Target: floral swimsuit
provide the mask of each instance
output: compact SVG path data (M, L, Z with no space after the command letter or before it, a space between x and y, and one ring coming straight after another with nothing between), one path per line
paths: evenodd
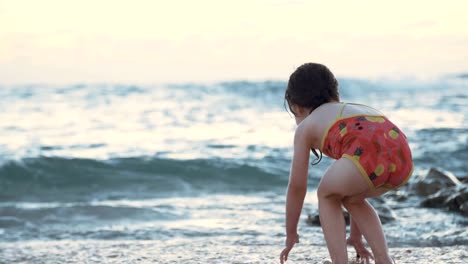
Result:
M391 189L405 184L409 179L413 170L413 165L411 153L406 137L396 126L383 115L355 115L343 117L341 115L346 103L344 103L335 121L326 131L322 140L321 149L324 154L335 159L346 158L352 161L357 167L372 189L382 187Z

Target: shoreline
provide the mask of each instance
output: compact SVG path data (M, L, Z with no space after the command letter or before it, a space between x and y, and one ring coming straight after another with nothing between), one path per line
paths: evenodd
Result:
M279 254L282 249L281 245L224 245L216 242L216 238L212 239L208 238L201 244L197 241L187 244L187 240L181 241L176 239L164 241L156 240L120 240L116 241L100 240L82 240L34 241L0 242L0 263L33 263L37 264L62 263L259 263L279 263ZM397 263L462 263L468 259L468 245L457 245L446 247L393 247L389 249ZM295 247L291 253L287 264L312 263L321 263L329 257L326 247L322 246L301 244ZM350 263L355 263L354 250L348 246L348 253L350 257Z

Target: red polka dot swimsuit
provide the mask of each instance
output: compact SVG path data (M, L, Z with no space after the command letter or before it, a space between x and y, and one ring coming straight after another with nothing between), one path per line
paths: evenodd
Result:
M344 103L335 121L326 131L323 138L321 148L323 153L330 157L335 159L346 158L352 161L358 168L372 189L382 187L391 189L405 184L409 179L413 170L413 165L411 153L406 137L403 132L383 115L355 115L343 117L341 115L346 103Z

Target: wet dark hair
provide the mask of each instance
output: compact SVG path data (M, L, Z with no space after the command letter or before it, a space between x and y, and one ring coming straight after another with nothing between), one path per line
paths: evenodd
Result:
M285 94L285 108L286 106L286 102L290 112L296 115L292 108L292 104L307 108L311 108L311 112L321 105L333 101L339 101L338 82L332 72L324 65L316 63L305 63L296 69L290 76ZM311 149L317 159L311 164L313 165L318 164L322 158L322 153L320 150L320 157L315 149Z

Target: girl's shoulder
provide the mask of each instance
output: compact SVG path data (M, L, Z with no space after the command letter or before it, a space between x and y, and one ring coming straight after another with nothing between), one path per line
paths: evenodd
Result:
M311 143L311 147L317 149L320 147L320 143L323 137L324 133L330 125L336 121L337 114L338 114L341 108L341 103L328 103L320 106L313 111L297 128L303 130L307 133Z
M343 107L340 113L339 117L342 118L349 116L360 115L382 116L384 116L384 114L379 110L368 105L356 103L344 103Z
M326 103L321 105L314 110L312 112L310 116L314 119L319 120L317 121L322 121L335 119L335 118L342 109L345 104L340 102L332 102L330 103Z

